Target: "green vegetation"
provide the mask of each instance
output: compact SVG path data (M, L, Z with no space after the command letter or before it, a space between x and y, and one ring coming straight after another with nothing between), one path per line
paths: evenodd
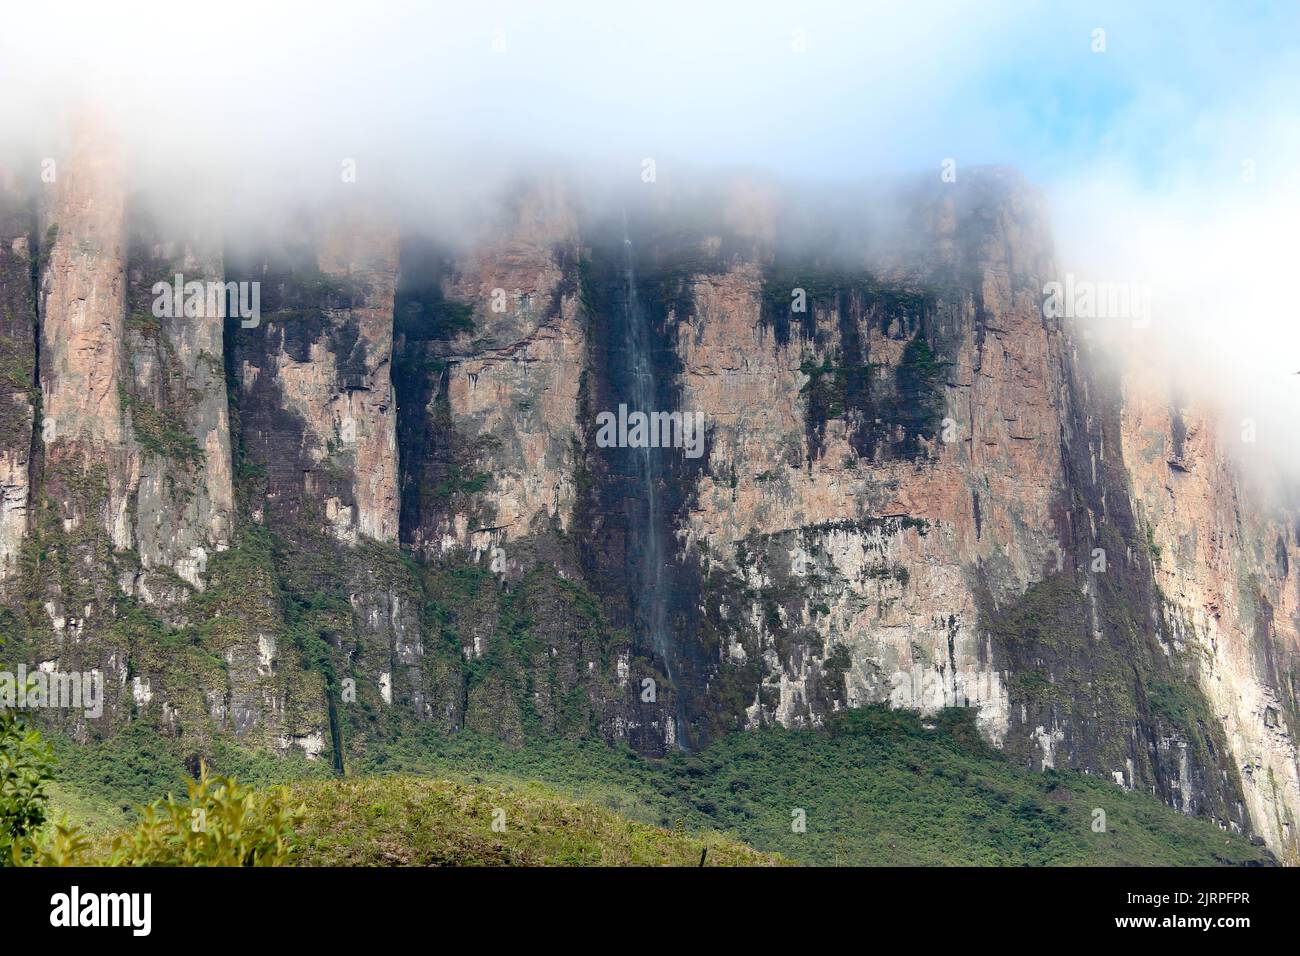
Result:
M934 291L930 289L914 289L881 280L868 273L852 270L841 270L813 263L779 263L765 275L761 303L761 321L773 330L778 342L784 346L790 339L792 318L798 322L800 335L805 338L813 338L815 311L859 310L878 315L883 321L896 316L918 317L934 303ZM803 289L806 312L793 312L795 289Z
M49 261L54 246L58 239L59 233L59 227L57 223L51 223L47 228L44 240L41 244L37 255L32 261L31 275L33 287L39 287L41 278Z
M1162 559L1162 548L1154 539L1154 529L1149 525L1145 526L1146 544L1148 553L1153 563L1159 567Z
M289 274L285 275L280 298L271 309L264 312L264 318L268 323L279 322L320 321L327 312L352 309L370 293L364 281L354 277L331 275L321 270L313 264L301 264Z
M556 802L558 794L638 823L680 832L722 833L762 851L807 864L926 865L1210 865L1269 861L1266 852L1204 820L1187 817L1145 795L1123 791L1107 781L1073 772L1036 773L1010 763L982 742L968 710L950 710L927 722L914 713L870 707L836 715L824 731L767 728L728 735L700 753L653 760L595 741L537 737L516 748L481 733L441 734L427 725L412 727L387 745L372 745L350 765L360 780L295 786L292 799L308 805L302 831L305 862L626 862L658 845L673 863L680 849L593 809L566 809ZM170 787L183 768L178 754L157 762L165 747L141 762L130 745L79 752L75 768L64 762L56 777L72 792L99 780L141 788L146 778ZM321 762L286 762L228 747L212 761L225 773L238 766L245 781L264 786L304 771L319 776L329 771ZM494 806L503 806L521 832L497 836L485 825ZM792 832L792 813L806 812L806 833ZM1095 809L1106 812L1106 832L1092 831ZM575 832L554 832L551 825L568 819L580 828ZM440 815L449 807L464 807L456 820ZM440 783L412 782L410 775L438 778ZM698 856L701 841L682 843ZM465 788L485 783L492 793Z
M403 274L401 286L397 291L394 307L395 334L411 342L445 341L473 333L476 328L473 305L445 298L441 281L449 266L436 249L412 247L403 250Z
M828 355L820 365L805 357L799 369L809 380L801 387L800 392L804 396L811 414L821 421L844 417L848 409L848 395L850 381L864 384L872 369L871 365L836 365Z
M60 821L25 840L25 855L13 854L13 861L42 866L278 866L288 864L293 847L293 827L301 821L302 807L291 807L284 791L255 792L227 777L211 775L204 765L197 780L188 782L186 799L178 800L173 794L139 810L139 823L107 840L95 840L77 826Z
M1168 653L1169 627L1162 618L1153 623L1146 609L1152 605L1148 577L1128 562L1114 560L1114 555L1141 554L1141 528L1133 526L1131 540L1121 537L1114 523L1099 527L1098 543L1112 559L1106 572L1083 577L1064 570L1035 583L1013 601L998 604L987 594L981 599L980 626L992 639L996 659L1006 661L1013 712L1023 708L1023 726L1073 725L1075 758L1091 766L1118 768L1133 759L1133 777L1158 781L1160 798L1172 802L1175 794L1161 778L1150 751L1132 748L1129 737L1134 726L1145 726L1152 739L1185 742L1188 773L1199 782L1201 812L1219 819L1238 819L1241 784L1232 762L1220 759L1229 749L1222 725L1204 696L1189 659ZM1013 758L1029 762L1038 757L1038 744L1026 734L1007 742ZM1082 567L1088 559L1084 551L1076 559Z
M1126 792L1106 781L1074 772L1037 773L1011 764L981 741L969 710L953 709L927 722L914 713L870 707L836 715L825 732L768 728L729 735L700 753L655 761L593 743L537 742L516 751L468 733L436 741L406 741L359 764L358 771L423 770L444 775L457 770L473 779L542 779L563 791L655 825L727 832L754 847L809 864L920 865L1202 865L1266 860L1265 852L1203 820L1189 818L1144 795ZM807 833L792 833L792 812L806 811ZM1106 812L1106 832L1092 832L1094 808Z
M910 575L905 565L897 563L879 563L865 567L863 573L866 578L877 580L893 580L905 588L910 580Z
M329 274L314 266L300 266L293 271L290 288L301 300L315 304L320 303L320 308L349 307L351 300L362 298L368 291L364 282L355 277Z
M426 299L410 298L404 302L400 316L401 330L406 331L418 340L447 341L462 335L469 335L475 331L474 308L470 305L439 298Z
M48 826L44 792L29 789L23 812L0 816L8 824L21 819L20 852L3 858L29 865L157 865L182 866L365 865L772 865L784 862L713 832L692 835L631 821L601 807L574 802L541 785L482 786L464 782L388 776L363 779L302 780L293 787L256 791L227 777L211 775L204 764L198 780L188 781L185 800L172 795L136 810L133 825L115 814L107 803L56 787ZM102 778L133 788L143 775L163 776L156 747L145 761L133 761L130 745L97 754L110 757L98 771ZM110 825L87 826L87 813L108 813ZM31 760L36 778L48 758ZM245 766L254 769L257 759L244 753Z
M32 855L30 842L46 822L47 787L52 777L52 752L37 731L27 725L23 718L11 712L0 712L0 866L10 862L22 862Z
M33 342L0 333L0 398L4 399L0 407L0 439L5 440L5 447L14 447L32 428L32 410L29 404L36 390L35 373L35 350ZM22 400L23 395L27 397L27 401Z
M921 440L933 441L945 408L944 369L950 364L938 356L926 334L939 301L935 289L915 289L883 282L868 273L835 271L812 263L799 267L777 264L765 279L760 321L772 330L778 343L785 345L796 331L806 353L799 369L808 379L801 389L805 405L805 425L811 456L820 456L827 421L846 419L852 446L858 458L873 459L880 448L890 456L915 457L922 453ZM891 366L873 360L870 343L874 332L904 344L897 363ZM805 310L794 313L794 290L803 290ZM826 334L832 326L838 331L838 341L832 349Z
M918 438L933 439L940 426L945 406L944 385L944 370L950 363L938 358L923 334L918 333L906 345L895 373L895 387L893 396L881 402L880 410L885 420L903 427L904 437L901 446L905 454L913 455L919 452Z
M469 476L459 473L451 474L434 488L433 493L437 498L448 498L457 494L476 494L482 492L488 485L492 476L484 471Z
M134 396L123 386L119 384L119 400L123 413L130 412L134 435L143 448L153 453L181 463L197 465L203 461L204 453L183 421L176 412L168 408L161 408Z
M1149 677L1146 683L1149 710L1154 714L1167 720L1177 727L1194 727L1201 716L1202 705L1194 690L1184 683Z
M47 785L49 822L61 824L69 828L76 828L92 841L104 842L117 832L126 829L135 819L136 808L129 806L124 808L102 797L88 792L67 787L54 780Z
M303 802L306 811L298 833L299 852L294 861L300 865L407 866L451 865L676 866L719 865L774 865L783 862L777 857L761 853L714 832L693 835L633 822L601 807L569 800L542 785L498 786L400 776L302 784L291 789L293 800Z
M175 739L163 737L141 722L133 722L126 729L110 738L82 745L56 734L50 735L56 765L50 803L54 816L66 815L69 821L93 829L106 810L112 809L123 824L138 819L138 807L185 786L190 777L185 767L190 755ZM304 779L331 777L328 763L308 761L301 753L283 757L218 741L213 746L206 763L215 771L233 777L254 788L266 788Z

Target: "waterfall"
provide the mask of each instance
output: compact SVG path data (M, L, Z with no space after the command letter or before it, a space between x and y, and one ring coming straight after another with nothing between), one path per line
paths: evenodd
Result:
M639 521L629 523L629 537L637 535L634 551L638 635L648 638L670 681L675 681L675 645L667 625L669 592L671 585L670 551L663 505L665 448L640 447L625 449L623 453L633 456L634 485L640 496ZM624 301L623 343L630 381L629 407L648 413L658 410L659 392L651 350L650 329L639 297L632 245L624 213L623 246L625 294ZM679 745L684 745L682 695L676 693L675 736Z

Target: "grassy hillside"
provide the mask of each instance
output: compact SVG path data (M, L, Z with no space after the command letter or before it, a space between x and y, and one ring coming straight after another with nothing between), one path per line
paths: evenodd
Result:
M543 865L601 866L618 865L724 866L776 865L783 861L712 832L695 836L630 821L606 809L569 800L538 784L514 788L400 776L302 783L292 787L292 800L306 806L304 822L298 829L298 865L316 866Z
M925 721L910 712L867 707L838 717L823 731L770 728L729 736L700 753L651 762L630 751L589 742L542 739L516 749L471 733L446 736L415 727L391 744L354 754L348 770L364 780L344 782L338 796L302 783L304 799L321 802L303 829L317 863L351 845L370 862L386 862L373 853L409 854L412 862L435 860L467 837L460 822L446 822L448 847L419 837L457 803L457 785L486 784L525 802L512 805L526 819L548 819L545 803L557 794L616 813L625 820L681 832L723 832L755 848L806 864L933 865L1199 865L1268 862L1268 853L1204 820L1188 818L1144 795L1125 792L1108 781L1075 773L1037 773L1012 765L980 741L968 711L954 710ZM181 757L164 741L133 740L126 735L89 749L60 744L62 789L120 806L128 792L135 803L174 788L182 772ZM608 836L612 860L632 853L629 824L603 816L584 837L547 836L517 844L509 831L473 848L502 863L516 853L554 859L568 852L595 855L594 833ZM328 767L225 748L212 755L214 768L255 784L281 782L301 775L326 776ZM329 826L332 813L356 826L357 836ZM423 786L406 779L410 774L453 780ZM402 839L373 839L365 833L393 833L401 827ZM1105 831L1093 830L1097 809L1105 813ZM524 781L544 781L548 789L534 790ZM409 806L414 825L399 812Z

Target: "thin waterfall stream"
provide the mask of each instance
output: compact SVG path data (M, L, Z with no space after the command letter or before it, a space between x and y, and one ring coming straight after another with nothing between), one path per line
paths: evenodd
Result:
M670 551L663 505L665 465L664 455L671 453L668 449L643 446L625 450L634 457L635 488L640 492L641 520L628 530L639 535L635 549L638 632L648 638L670 681L675 684L675 644L668 628L668 604L672 575L669 560ZM639 297L632 244L624 215L623 246L625 294L624 303L623 343L630 377L629 407L647 413L657 410L659 402L659 389L651 352L651 337L647 318ZM681 733L684 728L682 695L675 692L674 736L679 747L685 743Z

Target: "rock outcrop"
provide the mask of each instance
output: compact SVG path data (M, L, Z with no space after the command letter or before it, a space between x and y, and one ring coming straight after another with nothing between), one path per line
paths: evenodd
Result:
M240 271L240 280L261 283L261 322L248 327L241 321L232 350L240 394L242 437L249 460L266 469L265 506L255 510L257 520L270 521L277 517L326 530L340 542L355 543L362 537L383 542L396 541L398 526L396 417L390 373L392 353L392 313L398 262L396 228L363 215L344 215L320 226L318 240L280 254L266 254Z
M499 237L461 257L442 264L413 248L401 318L404 348L425 355L433 374L408 375L412 444L427 434L426 448L433 454L408 463L406 543L427 558L467 546L475 555L487 551L495 538L520 538L553 525L563 533L572 518L575 495L573 480L580 429L578 399L586 354L586 332L579 315L577 215L563 187L553 182L515 197ZM484 465L478 475L450 475L446 458L440 478L433 475L439 454L455 444L461 454L456 467ZM473 511L457 509L453 500L472 490L477 502Z
M1295 739L1297 662L1300 655L1300 591L1294 580L1299 514L1282 506L1265 478L1242 470L1232 444L1243 441L1243 429L1225 421L1212 406L1184 399L1168 383L1175 381L1172 369L1153 376L1161 351L1145 343L1126 352L1144 356L1142 368L1130 364L1124 383L1124 451L1175 651L1193 661L1197 682L1209 704L1207 720L1222 726L1242 788L1241 795L1251 824L1282 859L1300 863L1296 813L1300 805L1300 780Z
M0 592L18 573L20 550L26 529L31 491L31 465L36 386L36 313L32 275L37 257L35 207L32 195L22 188L14 170L0 168Z
M234 517L228 404L223 359L224 315L210 313L209 306L223 301L225 277L220 235L214 228L190 230L191 236L169 238L151 221L142 216L129 225L132 238L127 272L128 300L125 339L128 375L120 393L138 455L138 475L134 483L132 541L139 555L142 575L124 588L148 603L172 603L181 599L173 578L201 591L209 556L229 547ZM195 282L202 286L202 311L197 307ZM166 296L173 300L169 309L161 307ZM149 575L159 568L171 575Z
M889 236L868 225L814 240L776 188L738 182L706 202L669 190L610 213L556 180L519 189L480 241L452 249L356 205L339 205L255 240L152 215L125 191L119 159L92 133L65 161L37 217L36 191L0 176L0 582L15 649L38 666L101 671L110 686L105 718L54 720L82 740L142 719L204 753L218 739L345 764L398 735L471 730L519 742L532 735L606 738L655 755L758 725L816 726L836 711L877 702L924 712L971 707L987 740L1032 769L1077 768L1260 837L1284 860L1297 861L1296 658L1300 645L1295 520L1247 483L1208 413L1114 369L1083 330L1043 309L1044 286L1058 271L1040 198L1017 174L987 169L905 195ZM257 283L256 317L156 309L158 286L177 276L227 291ZM653 444L628 426L627 413L657 413Z

